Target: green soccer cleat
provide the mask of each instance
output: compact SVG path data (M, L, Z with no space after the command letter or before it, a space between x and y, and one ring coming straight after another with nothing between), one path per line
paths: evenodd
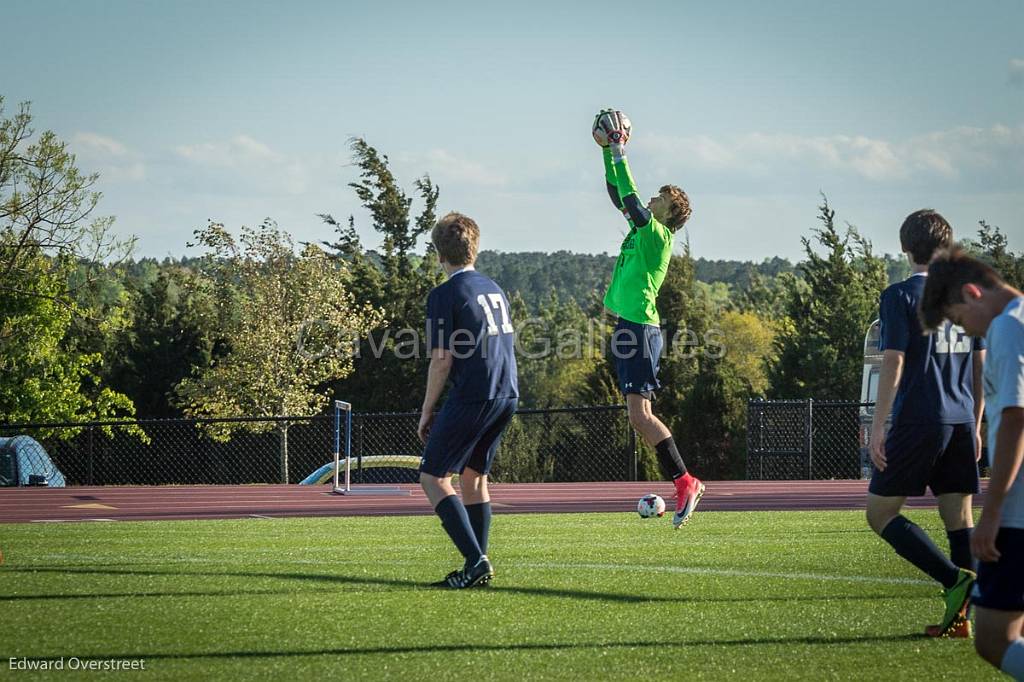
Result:
M943 591L943 596L945 603L945 611L943 619L939 625L942 636L948 636L956 627L959 622L966 620L971 592L977 576L973 571L960 568L958 579L954 586Z

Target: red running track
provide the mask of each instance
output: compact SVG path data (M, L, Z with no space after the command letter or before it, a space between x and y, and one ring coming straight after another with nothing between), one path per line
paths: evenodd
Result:
M151 487L76 487L60 489L28 488L0 490L0 523L114 520L121 521L208 519L398 515L430 514L430 507L419 486L399 486L406 494L399 496L362 495L340 496L328 492L324 486L251 485L247 486ZM702 511L825 510L861 509L864 505L867 481L707 481L707 491L698 510ZM491 484L492 503L497 513L630 512L641 496L652 491L669 501L674 488L667 482L615 483ZM910 500L910 507L935 507L931 497Z

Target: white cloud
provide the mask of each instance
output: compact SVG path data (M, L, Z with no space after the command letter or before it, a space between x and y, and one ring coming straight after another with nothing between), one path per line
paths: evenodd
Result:
M142 181L146 176L146 168L140 155L115 139L92 132L78 132L72 136L71 148L76 154L80 169L86 172L99 172L102 183L132 181Z
M246 135L237 135L229 140L220 142L209 142L178 146L174 150L180 157L201 165L235 168L246 166L254 162L260 163L279 162L281 157L264 144Z
M1015 58L1010 60L1009 65L1009 69L1008 80L1010 84L1016 87L1024 88L1024 58Z
M254 192L282 192L293 195L303 194L309 191L316 173L310 162L275 151L268 145L247 135L237 135L227 140L180 145L173 149L177 157L197 167L204 168L207 174L204 179L211 187L242 184Z
M403 166L411 168L422 168L439 184L466 185L495 188L506 186L508 182L507 176L491 169L481 162L459 156L445 149L428 150L425 154L413 156L402 156L401 161Z
M90 149L113 156L124 156L127 152L126 147L121 143L111 138L90 132L81 132L74 135L73 140L76 146L82 147Z
M998 125L987 128L962 127L915 136L902 140L889 140L858 135L843 135L804 137L785 133L754 133L718 138L705 135L682 137L651 135L637 139L633 145L665 165L681 165L696 171L709 171L758 177L775 177L786 174L827 171L845 173L870 182L912 181L934 179L954 180L981 172L1002 174L1005 179L1020 178L1024 172L1024 123L1014 127Z

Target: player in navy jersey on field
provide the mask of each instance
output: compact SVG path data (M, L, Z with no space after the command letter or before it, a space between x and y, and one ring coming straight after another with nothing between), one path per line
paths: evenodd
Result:
M452 572L434 586L459 589L488 584L495 574L487 554L491 511L487 480L500 440L518 405L518 387L514 332L507 297L498 285L474 269L479 243L479 228L471 218L458 213L448 213L433 228L432 240L449 279L431 292L427 302L427 336L431 358L428 380L418 431L425 448L420 469L420 483L448 535L466 560L463 568ZM434 410L449 379L452 385L441 411L435 416ZM456 495L451 482L452 473L459 473L462 500Z
M871 528L895 549L898 554L944 586L945 611L941 623L925 629L931 636L970 636L970 627L966 615L970 593L975 577L970 551L972 520L971 499L979 490L980 427L983 404L981 381L984 352L981 341L967 336L963 329L946 322L933 332L925 335L916 313L926 282L928 264L937 251L951 246L952 230L945 218L928 208L908 215L900 230L901 247L909 256L914 272L907 280L889 286L881 296L879 349L884 353L869 448L874 467L867 500L867 519ZM921 528L900 514L907 497L924 495L928 487L938 499L939 512L947 532L951 557L946 557ZM891 414L891 428L885 432Z

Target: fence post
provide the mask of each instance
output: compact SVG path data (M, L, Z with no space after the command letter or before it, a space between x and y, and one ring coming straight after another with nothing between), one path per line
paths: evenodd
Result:
M95 427L91 426L88 429L88 470L87 485L92 486L94 485L94 432Z
M364 435L364 419L360 419L359 424L357 466L358 483L363 483L363 472L362 468L364 449L363 451ZM348 429L351 429L353 422L350 415L348 422Z
M287 437L288 431L288 423L284 422L279 428L280 434L280 470L281 482L284 484L289 484L288 446L288 441Z
M807 469L806 480L813 480L813 399L808 399L807 407L805 437L807 452Z
M627 417L627 426L629 434L629 445L631 457L631 469L632 481L638 481L638 448L637 435L635 430L629 422Z

